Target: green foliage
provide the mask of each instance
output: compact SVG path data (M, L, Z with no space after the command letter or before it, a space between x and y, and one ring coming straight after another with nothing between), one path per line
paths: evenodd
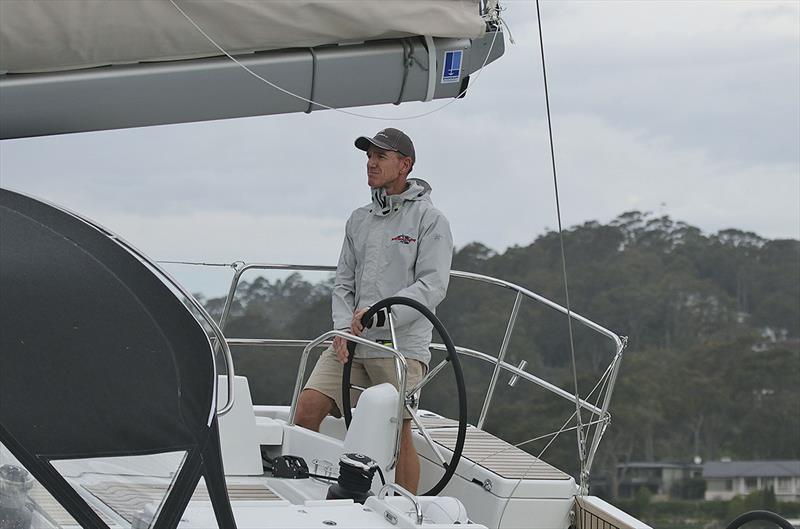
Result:
M591 222L564 231L572 310L630 338L611 406L612 417L592 473L614 477L616 464L636 460L713 460L725 455L737 459L800 459L800 315L800 240L766 240L752 233L731 229L708 235L684 223L635 211L625 213L607 225ZM261 277L240 286L225 333L228 337L313 338L330 329L330 281L314 284L297 274L273 282ZM498 277L524 287L558 303L565 303L559 234L552 232L540 236L528 246L514 246L500 254L479 243L469 244L454 254L453 268ZM499 351L515 295L512 291L455 278L438 312L457 344L494 355ZM570 391L574 388L569 335L564 315L525 299L505 359L512 365L525 359L528 371ZM500 379L485 428L516 444L545 433L557 431L574 410L574 404L522 380L511 389L506 373ZM255 403L288 403L293 386L300 349L236 349L237 371L249 376ZM573 326L579 393L586 395L612 358L611 346L584 327ZM575 433L569 431L548 447L549 437L524 444L524 448L537 456L546 447L545 459L570 472L577 473ZM464 359L470 423L477 422L492 368L476 359ZM422 406L453 416L453 377L445 370L424 390ZM222 299L207 300L211 313L221 313ZM695 483L679 494L696 497Z
M650 523L661 522L671 519L682 520L691 519L707 521L714 520L724 520L727 516L729 502L721 501L696 501L672 500L649 503L649 513L646 520ZM636 499L617 499L614 505L626 512L633 514L635 507ZM659 524L657 528L663 526Z
M641 517L647 515L651 501L652 494L647 487L640 487L635 494L634 501L632 507L632 514Z
M640 516L642 521L660 529L695 529L700 527L717 528L723 528L737 516L754 509L765 509L775 512L784 517L795 517L800 516L800 503L782 502L778 504L764 502L764 496L758 492L747 497L738 497L729 501L706 501L696 500L692 501L678 500L652 502L648 505L646 514ZM615 506L631 514L635 514L637 499L620 499L615 501ZM749 524L744 527L755 529L760 526ZM775 524L766 524L764 528L774 528Z
M699 478L688 478L674 483L670 491L670 497L676 499L693 500L702 499L706 490L706 484L704 479L697 477Z
M728 518L732 519L746 512L754 510L765 510L773 512L778 511L778 506L775 494L772 488L754 491L744 496L738 496L729 502L727 512Z
M707 501L696 500L692 501L676 500L651 502L647 508L647 513L641 520L657 528L672 527L684 529L693 529L697 527L724 527L732 520L743 513L757 509L765 509L777 513L786 518L800 516L800 503L787 503L783 502L767 507L768 503L762 503L763 497L757 493L746 498L738 497L728 501L719 500ZM616 500L615 505L627 513L634 514L636 498L624 500ZM710 523L717 522L716 526Z

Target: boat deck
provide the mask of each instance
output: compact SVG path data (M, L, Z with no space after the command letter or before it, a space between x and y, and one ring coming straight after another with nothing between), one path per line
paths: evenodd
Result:
M476 428L472 426L468 426L462 457L506 479L547 480L568 480L572 477L540 459L512 445L488 432ZM438 444L451 451L454 450L457 436L457 421L447 418L434 415L421 415L422 423L432 439Z
M129 523L133 523L137 513L142 513L148 504L158 505L167 495L168 483L123 483L112 481L103 481L88 485L81 485L84 489L99 499L104 504ZM79 526L72 517L49 493L44 487L37 483L31 491L30 496L42 510L48 513L53 522L63 527ZM284 501L281 497L265 484L247 483L228 484L228 491L231 501ZM192 502L210 502L206 487L202 481L191 497ZM117 523L103 512L96 512L109 527L118 527Z
M104 503L129 522L133 522L135 514L141 512L148 503L158 504L162 499L166 497L168 484L138 483L101 482L84 488L101 499ZM234 484L227 485L230 501L237 501L250 500L255 501L280 501L284 500L265 484ZM201 482L193 494L190 501L210 501L205 485Z
M40 483L36 482L29 493L29 498L39 507L41 511L46 513L52 521L60 527L79 526L74 519L68 512ZM103 513L98 513L102 521L111 527L116 527L116 524L107 516Z

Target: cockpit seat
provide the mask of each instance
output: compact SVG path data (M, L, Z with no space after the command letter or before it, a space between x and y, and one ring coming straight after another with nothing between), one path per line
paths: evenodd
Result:
M230 411L219 418L221 443L224 466L226 475L261 475L263 471L260 449L260 445L281 445L283 438L283 425L270 417L255 417L248 381L246 377L234 376L234 404ZM220 375L218 385L219 403L227 402L227 377Z
M387 382L367 388L361 395L357 405L353 410L353 418L344 440L344 453L358 453L367 455L380 464L384 472L390 464L394 454L396 430L396 415L398 403L398 391Z

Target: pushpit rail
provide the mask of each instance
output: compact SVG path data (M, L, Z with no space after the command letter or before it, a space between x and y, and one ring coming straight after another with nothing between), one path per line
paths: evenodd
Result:
M599 418L593 422L594 432L587 454L587 473L591 467L602 436L610 421L609 405L621 363L622 354L628 339L623 337L587 318L549 299L523 287L507 281L475 273L452 270L450 274L451 278L458 278L492 285L515 292L515 298L500 348L496 357L482 352L456 346L457 353L489 363L494 366L477 424L478 429L483 428L494 395L501 370L509 373L518 379L524 379L578 405ZM593 404L526 371L523 366L514 366L504 361L522 302L526 298L564 314L612 342L614 351L613 358L601 378L606 377L597 404ZM228 322L238 286L244 273L255 270L335 272L335 266L260 263L245 263L240 261L230 264L234 272L220 319L219 326L223 333ZM228 338L226 343L231 346L300 347L305 348L304 358L313 346L309 347L312 343L316 346L326 343L320 338L313 340L258 339ZM411 390L415 392L440 371L444 362L431 369L423 381ZM296 387L292 402L292 409L296 408L297 392ZM432 344L431 349L444 350L442 344ZM305 361L300 365L305 368Z

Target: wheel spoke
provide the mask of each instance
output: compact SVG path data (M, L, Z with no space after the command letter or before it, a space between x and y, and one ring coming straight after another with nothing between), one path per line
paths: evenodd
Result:
M436 444L432 439L414 410L410 405L406 404L405 406L418 430L440 461L443 467L446 467L448 463L446 459L441 454Z
M424 378L413 387L407 391L407 396L410 396L416 393L431 381L447 364L447 360L443 360L428 372Z

